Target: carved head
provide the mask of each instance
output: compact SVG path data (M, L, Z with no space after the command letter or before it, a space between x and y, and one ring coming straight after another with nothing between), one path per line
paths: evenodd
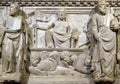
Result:
M71 53L67 51L63 51L61 54L61 59L68 63L71 62L71 56L72 54Z
M72 31L72 39L78 40L79 36L79 32L77 28L74 28Z
M41 60L43 60L49 58L49 53L46 51L42 51L41 54Z
M57 63L60 59L60 57L59 52L55 51L54 51L50 53L50 58L51 58L57 61Z
M62 21L65 20L66 20L66 13L65 9L60 9L58 16L58 19Z
M79 57L75 54L74 53L71 57L72 62L73 61L76 61L78 58Z
M98 1L97 10L103 15L105 15L107 10L107 6L108 2L107 4L106 0L100 0Z
M14 16L15 15L19 12L20 8L19 4L17 3L12 3L10 6L10 15Z
M41 58L37 56L36 56L33 62L32 61L32 66L37 66L37 65L41 60Z

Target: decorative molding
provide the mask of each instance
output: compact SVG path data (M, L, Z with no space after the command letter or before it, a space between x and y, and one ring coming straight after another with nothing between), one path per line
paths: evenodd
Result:
M44 51L64 51L77 52L83 52L83 49L78 49L72 48L74 49L68 48L70 49L62 48L31 48L30 50L35 52Z
M24 12L25 11L29 10L27 11L37 11L37 10L42 12L49 13L58 13L60 8L65 8L67 14L89 14L93 8L94 7L23 7Z
M15 1L19 3L21 6L41 6L45 7L46 6L52 6L52 7L56 6L61 7L61 6L70 7L85 7L96 6L97 2L97 0L0 0L0 6L9 6L11 2L11 1ZM107 0L109 4L109 6L114 7L119 7L120 5L120 0L110 0L112 1L108 0Z

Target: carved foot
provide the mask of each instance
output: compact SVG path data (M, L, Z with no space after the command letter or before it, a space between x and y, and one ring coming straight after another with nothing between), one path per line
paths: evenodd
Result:
M5 72L7 73L12 73L12 70L8 70L8 71Z
M0 80L3 81L4 81L8 78L6 77L10 77L8 76L10 75L4 72L0 75Z
M2 73L1 78L0 76L0 80L5 81L11 81L20 82L21 78L20 80L21 76L21 73L8 73L10 74L6 73Z
M114 82L114 78L111 78L107 76L104 76L103 78L102 74L100 77L96 77L95 80L95 82L103 82L101 81L106 82Z
M21 78L22 73L21 75L21 73L16 73L18 72L14 73L11 75L11 79L12 77L15 82L20 82Z
M105 81L114 82L114 78L113 78L106 76L104 77Z

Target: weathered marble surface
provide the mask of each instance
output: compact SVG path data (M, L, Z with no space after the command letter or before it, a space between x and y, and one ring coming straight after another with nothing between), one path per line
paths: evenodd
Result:
M37 84L94 84L93 80L88 78L82 78L76 77L77 78L73 77L68 76L70 77L63 76L53 77L54 76L46 77L36 77L30 76L29 79L28 84L34 84L32 83Z
M21 78L16 76L18 76L18 75L11 72L7 74L1 72L0 77L1 83L4 83L1 81L11 81L20 82L23 84L62 84L93 84L97 81L92 78L96 70L96 67L92 66L92 64L96 63L101 63L101 65L98 69L98 65L97 65L97 69L104 73L99 77L101 77L100 82L102 81L102 83L107 82L105 81L111 82L111 80L106 79L103 77L109 75L104 70L108 68L102 66L106 63L110 61L106 56L105 60L106 62L100 60L96 60L96 59L93 61L92 51L98 49L93 49L94 44L97 44L101 42L101 44L102 44L107 41L93 41L93 39L96 35L95 36L95 31L92 31L92 26L91 19L98 10L95 9L97 8L90 7L92 8L82 7L29 7L21 7L21 10L24 11L25 17L25 22L27 23L26 27L28 28L27 30L20 32L24 35L23 38L21 36L21 44L15 44L14 41L18 41L19 40L13 40L15 50L16 49L21 45L25 48L24 53L17 53L19 54L23 54L21 55L22 70L22 74ZM98 21L97 19L98 24L96 29L98 28L98 26L102 24L103 33L105 34L103 37L109 36L108 37L103 40L109 39L107 38L115 39L115 37L112 38L112 32L116 33L116 31L114 31L116 27L115 25L118 25L117 29L115 30L119 30L119 14L118 15L113 17L113 13L112 8L108 8L107 12L114 18L106 18L108 17L103 15L97 15ZM0 17L0 28L2 29L4 27L11 28L13 29L11 30L16 30L21 28L25 29L24 25L17 20L13 17L12 19L4 17ZM119 84L119 78L116 77L119 76L120 67L119 60L115 58L114 62L110 62L112 69L107 70L109 71L112 70L113 74L113 80L116 76L114 84ZM4 40L4 42L0 41L0 46L2 51L6 46L9 48L14 48L10 45L7 45L7 41ZM5 7L5 9L1 8L4 11L0 11L0 15L3 16L5 13L6 17L11 12L9 11L9 7ZM111 54L110 58L118 56L119 54L116 50L112 48L114 50L114 54ZM103 46L111 47L113 44L120 43L114 40L112 44L107 46L107 45L111 40ZM103 58L109 53L111 49L107 49L109 50L102 53L102 54L106 53L105 54ZM119 13L119 8L113 8L115 11ZM108 26L107 29L109 26L109 31L104 31L105 27ZM98 55L102 55L96 52L95 57L95 59ZM96 36L95 40L101 39L98 34L98 39ZM23 41L27 44L26 45L22 45L22 40ZM17 62L18 62L15 55L15 59L11 59ZM9 24L4 24L5 19ZM97 45L101 48L100 52L103 50L100 45ZM11 36L7 34L7 37L11 38ZM9 56L8 52L4 53ZM110 23L110 21L112 19L113 23ZM11 27L10 23L14 25ZM113 28L110 28L111 24ZM101 30L96 33L100 33ZM68 43L66 39L70 41ZM63 46L62 43L66 43ZM111 63L115 63L115 65L111 64ZM2 55L2 57L4 56L6 55ZM114 22L117 21L118 19L118 22ZM3 52L0 51L2 54ZM1 67L0 70L2 70ZM102 20L100 19L103 18ZM1 36L0 39L1 41ZM15 52L14 50L13 53Z

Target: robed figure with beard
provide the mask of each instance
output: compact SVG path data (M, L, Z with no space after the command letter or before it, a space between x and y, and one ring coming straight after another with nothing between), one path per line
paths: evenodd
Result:
M2 71L4 74L5 75L11 73L16 73L15 77L17 78L18 75L21 75L21 71L24 71L24 60L26 57L26 52L27 46L26 46L28 42L27 37L26 30L27 32L26 26L27 28L27 24L25 20L26 16L25 17L25 12L21 10L18 4L16 3L12 3L10 6L10 10L9 14L5 20L5 28L4 26L5 31L5 35L3 40L2 53Z
M94 65L95 69L94 73L93 75L95 79L95 81L109 81L113 82L114 80L115 71L116 57L116 36L115 32L112 31L110 25L112 18L113 20L113 15L109 13L107 13L107 7L106 9L107 4L106 4L105 0L100 1L98 3L97 8L97 12L93 15L92 20L92 30L95 42L93 51L92 64L92 68Z

